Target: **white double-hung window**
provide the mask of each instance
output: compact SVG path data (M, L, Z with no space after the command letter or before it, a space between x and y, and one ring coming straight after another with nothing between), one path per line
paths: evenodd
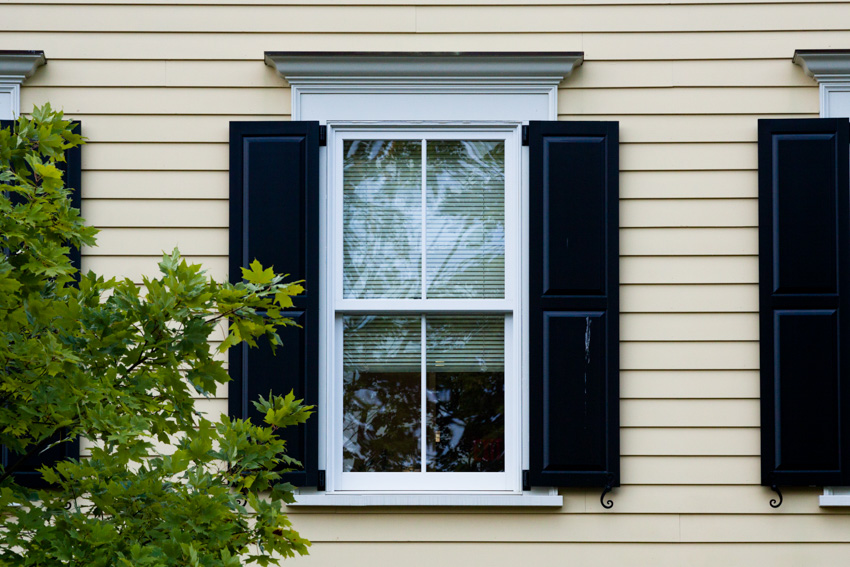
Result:
M334 353L330 383L333 441L328 456L336 490L381 490L430 491L511 490L517 485L520 462L520 272L518 268L520 192L518 167L520 142L516 126L436 126L336 127L328 157L331 166L329 242L332 300L328 315L334 328L328 349Z
M470 54L347 54L275 52L265 58L291 85L292 120L317 121L326 131L326 146L320 149L320 297L318 466L321 478L317 492L301 491L300 505L392 504L560 505L558 494L523 492L522 473L529 463L528 386L528 151L522 140L522 127L530 121L557 119L557 86L581 60L580 55Z

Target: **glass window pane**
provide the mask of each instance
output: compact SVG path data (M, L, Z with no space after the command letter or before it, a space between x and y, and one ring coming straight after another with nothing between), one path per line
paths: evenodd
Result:
M437 472L504 472L504 364L505 316L430 316L426 318L427 420L427 440L426 470Z
M427 174L426 261L428 298L503 298L505 293L505 145L503 141L449 141L427 140Z
M421 472L420 432L421 428L421 317L397 316L345 316L343 320L344 329L343 346L343 472Z
M421 176L421 141L348 140L344 142L343 169L343 293L345 298L421 298L421 217L422 213Z

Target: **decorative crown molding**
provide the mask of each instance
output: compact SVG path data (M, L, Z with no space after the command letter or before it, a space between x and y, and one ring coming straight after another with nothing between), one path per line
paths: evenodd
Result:
M470 81L508 81L527 80L530 84L544 82L558 84L583 62L583 52L557 52L535 53L506 52L469 53L459 52L265 52L265 63L276 69L279 75L292 85L328 82L345 83L403 83L414 80L420 83L424 81L460 83Z
M38 67L45 65L47 61L43 51L20 51L0 50L0 76L4 77L4 82L8 80L14 80L20 84L27 78L32 76Z
M819 83L834 81L846 81L850 76L850 50L844 49L834 50L796 50L792 59L793 63L802 67L807 76L813 77Z

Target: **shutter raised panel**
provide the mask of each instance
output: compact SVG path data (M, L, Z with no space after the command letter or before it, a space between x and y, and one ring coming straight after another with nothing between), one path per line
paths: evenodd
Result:
M850 258L850 223L848 119L759 119L759 194L760 330L762 485L850 485L850 471L845 464L850 456L850 420L842 415L850 406L850 382L846 368L842 370L843 354L850 346L850 318L842 316L841 295L850 300Z
M529 126L530 190L530 300L530 483L535 486L619 486L619 440L618 171L618 122L531 122Z
M50 464L66 458L79 458L79 438L53 447L25 461L14 474L15 481L18 485L34 488L43 488L49 485L43 479L37 469L46 464ZM70 197L72 206L81 210L81 145L66 152L65 156L66 162L57 164L58 168L64 172L66 186L74 189ZM0 445L0 456L3 466L7 467L16 462L18 458L17 454L10 451L4 446ZM69 255L72 265L79 270L81 266L81 250L72 247ZM0 120L0 129L13 128L16 121L10 120ZM81 133L81 121L74 121L77 126L75 133Z
M241 281L241 269L257 259L267 268L273 266L275 271L289 274L289 281L305 280L306 292L293 298L294 306L289 315L302 327L286 327L279 331L283 344L274 356L264 340L259 348L249 348L245 343L229 350L229 414L237 418L251 418L254 423L263 424L262 417L251 403L272 393L283 396L291 390L307 404L316 405L318 400L318 298L319 282L318 259L319 241L318 190L319 126L317 122L230 122L230 277L233 282ZM305 465L303 470L285 474L283 480L302 486L317 486L318 443L318 414L314 414L305 424L284 430L288 454Z

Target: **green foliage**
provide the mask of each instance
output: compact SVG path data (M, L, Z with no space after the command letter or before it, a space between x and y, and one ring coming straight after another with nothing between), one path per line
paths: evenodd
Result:
M162 258L159 278L144 278L142 290L130 280L107 280L90 272L78 278L68 259L69 246L94 245L95 232L69 204L68 192L56 163L64 160L63 151L83 142L63 117L47 105L0 134L0 443L15 452L6 468L0 467L0 565L172 566L237 566L248 560L260 565L278 564L280 558L306 553L310 544L295 532L283 512L283 503L292 501L293 486L277 482L281 472L299 465L287 455L278 428L304 423L312 412L291 395L261 399L255 404L265 416L264 425L224 417L214 423L194 409L193 394L210 395L230 378L209 342L217 326L230 326L219 352L246 340L251 346L262 337L280 346L277 327L295 324L281 313L304 288L253 262L240 284L220 283L206 276L199 266L186 264L177 251ZM91 455L40 469L53 488L33 492L16 484L13 473L23 455L34 455L58 441L79 437Z

